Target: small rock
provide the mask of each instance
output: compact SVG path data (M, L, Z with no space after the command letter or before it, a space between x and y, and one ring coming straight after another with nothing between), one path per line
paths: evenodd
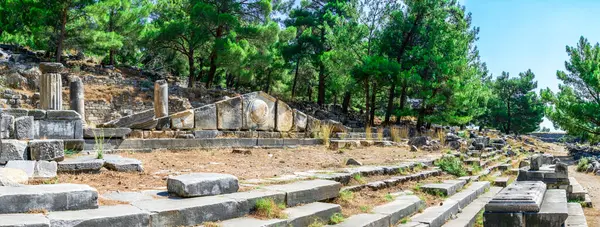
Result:
M413 152L417 152L418 150L418 148L414 145L412 145L411 148L411 150L409 151Z
M251 150L245 149L235 149L231 152L234 154L239 154L250 155L252 154Z
M362 163L352 158L351 158L347 160L346 165L355 165L362 166Z
M18 186L22 184L26 184L29 178L26 172L20 169L8 168L0 168L0 186Z
M143 167L141 161L140 161L136 159L129 158L125 158L120 156L113 155L109 155L104 158L105 162L104 167L110 170L121 172L144 172Z

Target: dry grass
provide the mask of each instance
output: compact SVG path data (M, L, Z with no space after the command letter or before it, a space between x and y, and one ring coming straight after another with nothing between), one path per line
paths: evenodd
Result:
M323 141L325 146L328 147L329 147L331 135L333 130L333 126L325 124L323 125L321 125L320 132L321 138Z
M85 96L86 100L99 100L104 101L108 103L112 102L115 97L132 97L136 101L150 101L150 98L143 92L136 92L137 89L131 86L124 86L124 87L104 85L91 85L87 84L89 85L84 85ZM68 91L63 91L65 97L69 97L68 95Z
M41 214L46 215L48 214L48 210L46 209L32 209L30 210L26 213L31 214Z
M372 129L370 125L367 125L365 129L366 137L367 140L371 140L373 139L372 136Z
M377 127L377 136L379 141L383 141L384 139L384 129L383 127L379 127L378 129Z
M446 143L446 135L444 131L443 130L439 130L438 132L437 130L436 136L439 140L440 144L441 147L445 147Z
M209 227L219 227L222 225L216 222L205 222L200 226Z
M254 216L260 219L287 219L287 215L282 211L286 208L284 204L276 204L274 200L272 199L259 199L256 203L256 211L255 211L253 216Z
M98 204L102 206L107 206L122 205L131 204L129 203L124 201L112 200L100 197L98 199Z

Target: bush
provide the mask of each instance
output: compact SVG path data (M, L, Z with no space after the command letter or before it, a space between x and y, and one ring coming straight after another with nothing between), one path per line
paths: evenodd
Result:
M285 209L285 205L281 204L277 205L273 199L259 199L256 203L256 210L255 214L260 217L271 219L275 218L280 219L286 219L287 217L285 213L283 213L283 209Z
M590 165L590 159L585 157L579 160L577 167L577 171L580 172L586 172Z
M466 171L463 165L462 166L462 162L459 158L452 156L447 156L442 158L436 162L436 166L437 166L444 171L450 174L460 177L467 175Z

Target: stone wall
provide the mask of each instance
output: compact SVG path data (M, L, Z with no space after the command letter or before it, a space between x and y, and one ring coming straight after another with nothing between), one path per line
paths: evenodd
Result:
M32 110L22 109L2 109L0 136L3 139L17 139L21 140L40 139L65 139L69 140L78 139L83 139L83 128L84 124L82 118L77 112L69 110L50 110L46 111L37 109Z

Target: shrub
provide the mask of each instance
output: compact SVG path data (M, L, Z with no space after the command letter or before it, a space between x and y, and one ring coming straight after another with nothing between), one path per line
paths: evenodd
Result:
M585 157L579 160L577 166L577 171L580 172L586 172L590 165L590 159Z
M257 216L269 219L277 218L279 219L283 219L287 218L287 214L283 213L283 209L285 209L285 205L281 204L277 205L273 199L259 199L256 203L256 211L255 213Z
M448 173L459 177L467 175L466 171L460 159L456 157L452 156L446 156L436 161L436 166L437 166L444 171Z

